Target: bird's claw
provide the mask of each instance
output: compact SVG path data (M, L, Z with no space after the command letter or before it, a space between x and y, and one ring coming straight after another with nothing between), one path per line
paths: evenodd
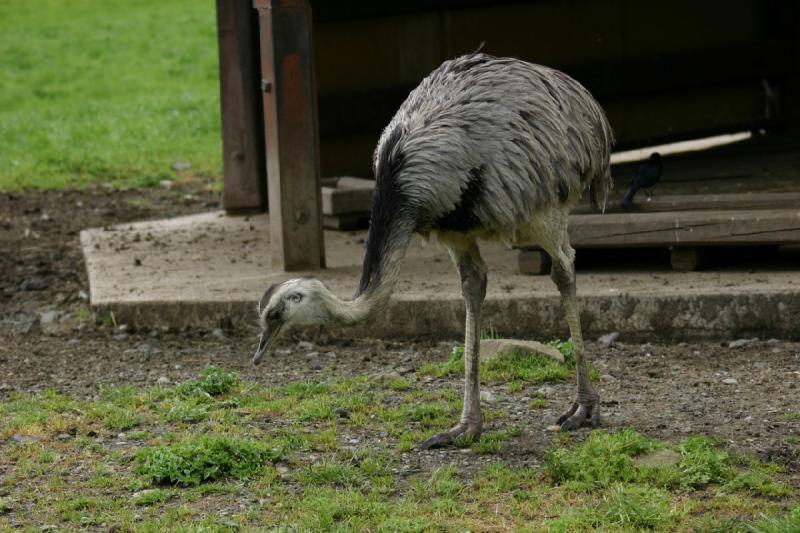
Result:
M483 429L480 424L461 423L448 431L441 433L430 438L418 445L418 450L424 450L452 445L457 439L462 438L468 440L475 440L479 438Z
M575 401L567 411L557 419L557 423L560 427L562 431L570 431L578 429L584 426L598 427L600 415L600 403L598 398L595 398L587 400Z

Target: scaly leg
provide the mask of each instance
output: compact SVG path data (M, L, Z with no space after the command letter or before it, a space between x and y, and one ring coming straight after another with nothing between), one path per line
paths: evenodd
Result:
M487 282L487 269L480 255L477 245L473 240L458 247L453 246L449 247L450 254L459 271L461 279L462 291L466 306L465 340L464 349L465 381L463 410L460 421L457 425L448 431L432 437L419 445L419 449L427 449L451 444L457 437L477 438L481 435L483 421L481 412L479 386L479 356L481 313L482 304L485 297Z
M585 356L580 321L580 315L576 295L575 273L574 266L574 251L565 239L558 250L552 253L552 266L551 277L559 290L573 342L577 376L577 396L571 406L557 421L563 431L573 430L587 424L597 428L599 421L600 403L599 398L590 381Z

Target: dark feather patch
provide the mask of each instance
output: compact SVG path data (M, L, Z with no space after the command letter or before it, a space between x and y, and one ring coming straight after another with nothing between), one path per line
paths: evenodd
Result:
M261 298L259 302L258 307L259 313L263 312L266 306L269 302L273 294L277 288L281 284L277 283L270 286L265 292Z
M470 169L466 187L462 190L459 201L453 209L448 213L441 217L432 225L433 229L442 231L467 232L478 228L481 224L480 220L475 212L475 208L480 204L484 188L484 183L483 174L485 170L485 166L481 166Z
M397 184L396 176L403 164L403 152L397 148L403 132L398 128L391 132L381 147L376 164L376 184L366 245L366 251L362 268L362 274L356 296L361 295L380 278L382 271L382 258L385 254L392 227L400 223L399 216L408 202Z

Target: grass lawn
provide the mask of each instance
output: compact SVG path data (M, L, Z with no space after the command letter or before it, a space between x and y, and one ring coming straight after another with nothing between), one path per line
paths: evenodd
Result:
M460 411L460 396L449 389L421 387L425 372L387 379L331 376L320 381L265 387L240 381L235 374L212 366L195 379L170 387L105 389L95 401L81 401L52 392L36 396L18 395L0 404L0 529L96 529L122 531L240 531L263 530L294 531L701 531L800 532L800 511L796 489L785 483L780 467L726 452L709 438L693 436L678 442L657 442L630 430L558 435L541 468L519 467L501 448L519 446L526 434L505 421L509 415L500 407L488 408L485 414L493 429L476 442L463 442L464 452L488 458L467 472L446 459L436 467L408 468L412 445L450 426ZM489 377L488 381L519 379L544 361L511 356L502 366L519 370Z
M194 175L219 176L221 172L221 153L217 48L214 1L208 0L142 0L134 2L117 0L45 0L34 2L23 0L3 0L0 4L0 132L0 190L12 191L27 188L52 188L80 186L99 181L131 186L149 185L177 175L170 165L175 162L189 162Z

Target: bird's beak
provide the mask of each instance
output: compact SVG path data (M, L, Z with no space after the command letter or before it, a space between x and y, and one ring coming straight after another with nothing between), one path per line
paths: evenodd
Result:
M276 337L280 329L280 326L276 326L272 327L269 327L262 332L257 349L252 360L253 365L258 365L261 361L262 357Z

